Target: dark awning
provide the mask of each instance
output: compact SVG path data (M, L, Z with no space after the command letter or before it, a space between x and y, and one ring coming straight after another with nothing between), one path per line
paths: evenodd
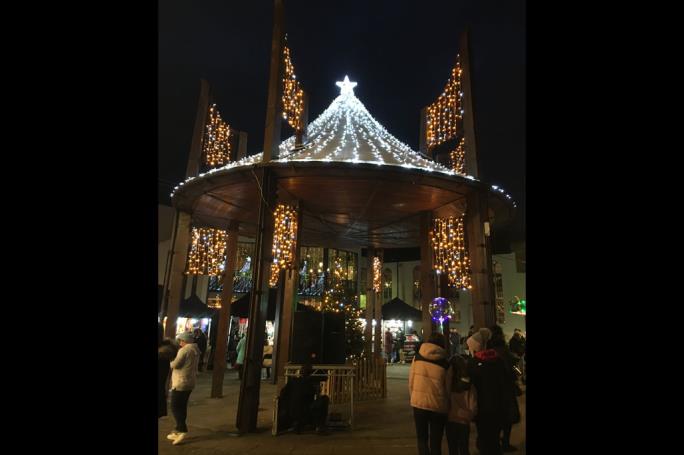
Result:
M190 298L184 299L181 303L178 316L182 317L199 319L204 318L212 318L218 315L217 311L209 307L200 300L198 296L193 294Z
M382 306L382 316L383 320L393 320L391 319L406 321L406 320L419 321L422 319L422 311L409 305L399 298L395 298Z
M249 305L251 292L245 294L232 303L230 312L231 316L237 316L243 318L249 318ZM269 299L266 320L273 321L275 320L275 314L277 295L277 289L269 289Z

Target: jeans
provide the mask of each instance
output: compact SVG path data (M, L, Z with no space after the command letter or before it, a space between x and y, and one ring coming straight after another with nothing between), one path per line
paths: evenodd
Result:
M186 423L188 401L191 391L180 391L173 389L171 392L171 408L176 424L175 431L182 433L186 433L188 431Z
M441 443L447 418L447 415L417 408L413 408L419 455L441 455ZM430 447L428 450L428 438Z
M481 455L502 455L502 449L500 445L500 441L499 436L503 426L498 422L492 420L479 418L477 422L477 447Z
M448 443L449 455L470 455L469 449L470 426L471 425L448 421L446 424L446 435Z

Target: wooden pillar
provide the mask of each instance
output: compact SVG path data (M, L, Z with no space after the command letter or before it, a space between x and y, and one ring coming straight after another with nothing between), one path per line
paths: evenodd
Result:
M427 136L426 138L427 130L427 107L423 107L420 112L420 128L419 147L419 151L424 154L430 156L427 145Z
M367 248L367 265L366 296L366 324L364 332L364 336L366 348L366 355L370 357L372 350L372 325L375 297L375 293L373 289L374 276L373 275L373 259L375 255L375 249L371 246Z
M165 337L173 339L176 334L176 322L183 297L185 272L188 250L190 242L191 216L187 212L176 211L177 223L175 234L175 239L171 247L172 248L170 257L171 263L169 285L168 297L166 315Z
M467 208L465 220L465 227L466 239L471 263L472 277L472 287L471 294L474 325L478 328L487 327L496 323L496 312L491 261L491 247L485 233L485 223L489 223L488 212L487 194L486 189L481 191L472 191L467 198Z
M428 307L434 298L435 292L435 287L434 274L432 271L432 250L430 242L432 215L428 210L421 213L420 220L421 273L420 276L421 302L423 332L422 339L425 340L433 331L431 314Z
M477 157L477 144L474 126L474 110L472 98L472 84L470 59L469 38L468 30L461 35L460 44L460 59L462 71L461 80L461 89L463 92L463 123L465 142L465 161L466 173L477 178L479 175L479 169Z
M276 202L276 181L271 169L265 167L258 170L258 183L263 192L263 199L259 198L259 210L255 249L255 256L253 288L251 293L245 359L239 397L236 426L241 433L256 431L263 355L264 336L268 305L269 293L270 266L272 262L272 247L274 228L274 219L273 214Z
M206 125L209 108L210 92L210 88L208 82L202 78L201 83L198 107L191 145L191 148L186 169L186 178L198 176L202 157L202 147L205 125Z
M228 229L228 236L226 248L226 257L223 278L223 287L220 295L221 305L219 312L219 320L215 345L214 364L212 375L212 383L211 398L221 398L222 396L224 374L226 366L226 355L227 341L230 318L230 311L233 294L233 278L235 273L237 258L238 230L238 222L231 222Z
M291 357L291 344L296 295L299 282L299 257L303 227L302 223L303 219L302 210L299 204L294 204L297 208L297 224L298 228L295 255L293 260L294 268L281 273L275 319L275 332L274 349L272 357L272 381L280 389L285 385L285 367Z
M445 298L449 301L450 292L451 290L448 285L448 279L446 275L442 274L438 276L439 287L439 296ZM442 323L441 330L445 337L445 348L449 354L450 350L449 329L449 321L447 320Z
M375 293L374 304L374 317L376 324L374 332L375 334L374 347L376 355L380 356L382 352L383 335L382 330L382 316L383 294L384 282L383 284L384 272L383 274L384 266L384 255L382 249L376 250L376 254L380 259L382 265L381 272L381 284L379 292Z
M238 150L236 160L239 160L246 157L247 143L248 134L245 132L239 132L238 146Z
M284 17L283 4L282 0L274 0L274 19L268 91L268 96L264 139L263 162L267 162L279 158L279 150L282 119L282 81L283 73L282 54L284 38Z

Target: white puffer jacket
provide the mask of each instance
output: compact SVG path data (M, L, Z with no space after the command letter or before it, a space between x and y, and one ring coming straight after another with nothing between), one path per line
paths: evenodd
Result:
M452 371L446 359L447 355L446 350L437 345L427 342L422 344L417 355L411 365L409 376L409 383L410 403L412 407L440 413L447 414L450 407L450 390Z
M178 352L174 360L169 364L172 370L171 381L172 389L180 391L189 391L194 389L196 383L196 379L198 368L198 362L200 353L199 349L195 343L189 343L182 347Z

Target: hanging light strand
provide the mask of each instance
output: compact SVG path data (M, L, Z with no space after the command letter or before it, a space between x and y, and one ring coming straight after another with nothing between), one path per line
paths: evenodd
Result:
M452 169L456 172L464 175L466 174L465 163L465 139L466 138L462 137L459 142L457 146L450 154Z
M433 268L439 274L446 274L449 286L465 290L472 289L470 262L466 249L463 222L464 216L458 217L438 218L434 219L431 241L433 248Z
M461 81L462 69L460 63L460 55L458 55L455 67L452 68L451 75L443 91L434 103L427 107L427 124L426 133L427 145L430 149L448 140L455 138L459 131L459 126L463 118L463 94L461 86Z
M277 284L280 270L290 269L294 267L294 262L297 234L297 213L294 207L281 203L277 205L274 215L275 224L272 251L273 259L269 283L271 287L275 287Z
M302 131L302 118L304 103L304 93L298 80L297 81L290 55L290 49L285 42L283 53L283 62L284 66L282 103L283 107L283 118L288 121L290 126L297 131Z
M213 167L217 166L221 166L230 162L231 150L230 133L230 126L222 120L221 116L215 104L211 104L209 111L209 118L206 124L204 141L203 146L203 153L206 164Z
M226 258L225 254L227 239L227 232L223 230L208 228L193 228L191 234L192 240L185 273L192 275L200 275L217 276L222 273L222 268Z
M373 259L373 289L375 293L381 292L381 275L382 263L379 257L375 256Z

